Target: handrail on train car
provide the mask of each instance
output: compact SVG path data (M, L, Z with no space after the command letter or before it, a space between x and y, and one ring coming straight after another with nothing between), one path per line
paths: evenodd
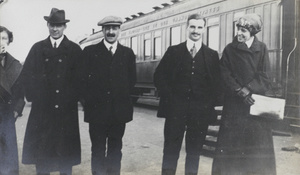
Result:
M288 82L289 74L288 76L289 72L289 63L291 54L294 52L297 46L297 38L294 38L294 47L293 48L288 55L287 60L286 76L285 91L285 98L287 98L287 92Z
M289 71L289 67L290 57L291 55L295 50L297 46L297 11L298 13L297 9L297 5L295 4L294 9L295 7L294 12L295 17L294 15L295 20L293 21L295 21L294 26L294 46L293 48L288 55L286 64L287 64L286 70L285 91L285 98L287 98L287 94L288 90L287 91L288 85Z

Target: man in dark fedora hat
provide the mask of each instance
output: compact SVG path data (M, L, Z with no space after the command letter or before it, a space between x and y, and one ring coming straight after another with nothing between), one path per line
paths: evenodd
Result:
M78 118L78 110L77 106L79 97L78 90L79 84L78 71L80 64L80 60L81 48L76 44L68 39L64 34L66 27L66 23L70 21L66 19L64 10L53 8L49 16L43 17L47 22L50 36L45 39L34 44L31 49L25 61L23 69L21 73L21 79L25 88L25 94L27 101L32 102L32 106L27 125L24 142L22 160L23 164L36 164L37 175L50 175L50 171L60 171L61 175L72 175L72 166L79 164L81 161L81 155L80 140Z
M122 20L120 17L112 16L107 16L97 24L102 27L104 38L100 43L86 47L83 51L83 60L86 60L84 75L86 90L84 91L85 103L85 122L89 122L89 129L92 146L92 169L93 175L120 175L122 152L122 140L125 130L126 123L132 120L133 112L133 107L130 95L133 90L136 80L136 75L135 56L133 50L122 45L118 41Z

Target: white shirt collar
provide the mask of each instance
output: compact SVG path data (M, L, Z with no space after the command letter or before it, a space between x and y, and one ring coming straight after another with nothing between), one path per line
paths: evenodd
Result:
M188 38L187 41L187 48L189 52L194 45L195 45L197 52L199 51L202 46L202 40L200 39L199 41L195 42Z
M112 50L113 54L115 54L117 48L118 42L116 42L112 44L108 43L104 38L103 41L104 39L104 44L109 51L111 49L108 49L112 46L113 47Z
M250 48L254 40L254 36L251 36L253 37L249 37L251 38L244 43L246 44L248 48Z
M54 43L56 42L56 47L58 48L64 37L64 35L58 39L55 39L50 36L50 40L53 47L54 47Z

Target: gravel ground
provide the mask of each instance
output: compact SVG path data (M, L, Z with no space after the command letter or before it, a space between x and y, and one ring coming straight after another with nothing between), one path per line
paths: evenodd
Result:
M156 118L156 109L140 107L135 107L134 117L133 121L127 124L125 134L123 140L123 154L121 175L159 175L160 173L163 145L163 129L164 119ZM300 154L295 151L282 151L282 147L299 146L300 142L300 135L292 134L289 136L273 136L274 140L277 168L277 175L300 175ZM90 164L90 155L91 145L88 130L88 124L83 122L83 113L80 109L79 115L80 119L81 146L82 152L82 161L80 165L73 167L73 175L91 175ZM21 161L22 148L25 130L30 110L30 106L26 104L23 117L19 118L16 123L19 152L19 161ZM201 156L200 161L199 175L210 175L211 173L212 158L203 156ZM35 175L35 166L31 165L24 165L20 162L20 175ZM177 175L184 175L184 166L185 148L183 144L180 157L178 162ZM53 175L59 175L58 171L50 174Z

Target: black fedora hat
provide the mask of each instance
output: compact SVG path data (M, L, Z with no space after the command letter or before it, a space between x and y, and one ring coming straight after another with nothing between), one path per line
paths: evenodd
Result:
M69 22L70 20L65 19L65 12L64 10L60 10L56 8L52 8L49 16L44 16L44 18L47 22L56 24L65 23Z

